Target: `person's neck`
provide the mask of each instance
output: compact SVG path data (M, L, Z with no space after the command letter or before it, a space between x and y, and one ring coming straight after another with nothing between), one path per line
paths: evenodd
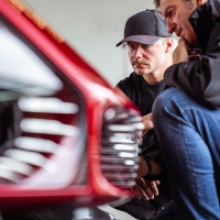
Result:
M144 80L148 83L146 84L153 85L157 84L163 80L163 74L162 74L157 71L157 74L156 72L156 71L149 74L144 74L143 76Z

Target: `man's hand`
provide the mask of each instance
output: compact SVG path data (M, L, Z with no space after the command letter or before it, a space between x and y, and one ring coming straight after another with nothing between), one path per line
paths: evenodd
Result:
M154 199L154 197L159 195L159 191L157 185L161 184L159 180L148 181L141 177L137 177L136 180L136 185L131 188L136 191L136 197L139 199L143 198L143 199L147 200Z
M148 114L143 116L142 119L142 123L144 124L143 135L148 131L153 129L154 127L154 125L152 119L152 113L150 113Z
M179 38L178 45L174 51L173 54L173 64L176 64L182 62L188 62L189 60L187 49L187 47L185 41L186 40L180 39Z

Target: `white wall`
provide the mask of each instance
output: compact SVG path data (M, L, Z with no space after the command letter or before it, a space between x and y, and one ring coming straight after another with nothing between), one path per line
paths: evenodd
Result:
M123 37L124 25L129 16L146 9L153 9L154 7L153 0L22 0L39 14L39 15L71 44L100 74L104 76L111 85L115 85L118 81L128 75L132 70L127 58L127 54L122 47L116 48L115 44L119 42Z

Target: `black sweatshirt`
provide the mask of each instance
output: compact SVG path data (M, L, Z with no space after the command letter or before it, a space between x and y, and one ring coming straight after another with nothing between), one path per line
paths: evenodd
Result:
M143 116L149 113L151 113L153 103L156 97L164 90L165 86L165 82L163 81L155 85L150 85L144 80L143 76L138 75L133 72L130 76L120 81L117 85L125 94L140 110ZM145 155L147 154L149 158L151 158L155 161L161 163L162 158L160 153L159 150L159 144L154 130L150 130L145 134L143 138L143 142L140 146L140 155Z
M200 55L198 60L191 61L189 62L185 62L173 65L166 70L164 75L165 81L167 85L183 89L185 91L191 95L199 102L205 106L209 108L220 109L220 0L209 0L204 4L197 8L192 14L189 19L195 31L199 43L203 54Z

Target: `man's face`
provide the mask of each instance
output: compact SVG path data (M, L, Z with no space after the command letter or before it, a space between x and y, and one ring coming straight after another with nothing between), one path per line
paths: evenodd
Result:
M194 30L191 24L188 19L194 10L198 7L197 3L193 0L188 2L183 0L161 0L160 5L160 9L167 23L168 32L171 33L175 32L177 36L184 39L188 45L192 47L197 45L197 38Z
M128 55L132 66L136 74L141 75L149 74L155 72L155 71L163 66L167 55L165 51L166 49L164 39L160 38L157 42L153 43L155 44L147 45L134 42L129 42L127 43L128 47Z

